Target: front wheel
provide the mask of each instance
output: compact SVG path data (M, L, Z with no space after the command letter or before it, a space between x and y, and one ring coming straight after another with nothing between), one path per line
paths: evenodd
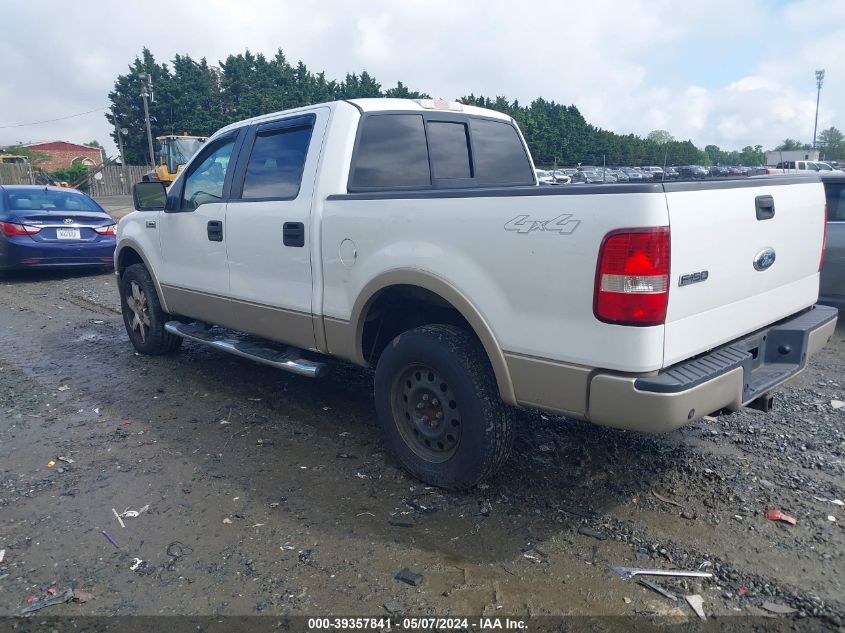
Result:
M426 483L449 489L464 489L474 486L500 469L509 456L513 441L512 410L501 401L493 372L483 348L473 335L457 327L446 325L428 325L400 334L388 345L378 361L375 377L375 397L378 417L391 450L403 468Z
M156 292L155 285L146 267L142 264L133 264L124 271L120 280L120 291L122 315L129 338L136 350L144 354L155 355L170 353L179 348L183 339L166 331L164 327L168 317L162 309Z

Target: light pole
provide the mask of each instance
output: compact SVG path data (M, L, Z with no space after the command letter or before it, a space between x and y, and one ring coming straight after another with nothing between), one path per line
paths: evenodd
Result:
M121 172L122 176L121 189L122 194L125 190L124 187L128 186L128 181L126 173L126 164L122 139L122 130L119 125L117 116L113 107L112 106L111 110L118 146L121 162Z
M820 96L820 92L822 87L825 74L825 69L815 70L815 74L817 86L817 102L816 107L814 128L813 141L813 149L816 149L816 138L818 119L818 113Z
M156 168L155 159L151 129L148 102L148 98L152 99L151 74L142 75L144 78L144 82L141 95L143 99L144 110L148 140L150 163L153 170Z

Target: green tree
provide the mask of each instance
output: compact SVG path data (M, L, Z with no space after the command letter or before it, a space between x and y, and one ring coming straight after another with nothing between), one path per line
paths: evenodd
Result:
M835 127L831 127L821 131L818 136L818 142L819 148L823 150L823 155L826 160L845 160L845 136Z
M659 145L663 145L667 143L671 142L675 140L674 138L668 131L660 129L651 131L646 138L649 142L650 141Z
M80 189L84 191L88 191L88 185L86 177L89 169L84 165L77 164L69 167L57 169L47 174L55 181L66 182L73 186L76 185Z
M779 145L774 149L777 151L781 151L800 150L805 146L801 142L791 138L787 138Z
M169 65L157 63L149 49L143 49L124 75L119 75L109 95L120 125L129 131L124 137L127 163L137 164L146 162L147 144L141 97L142 74L152 74L155 99L150 105L152 135L186 132L197 135L208 135L226 124L257 115L333 100L371 97L428 98L425 93L413 90L401 82L385 90L377 79L366 71L346 74L342 81L328 80L324 73L310 71L302 61L290 64L280 49L272 58L248 51L230 56L213 67L204 58L198 62L185 55L176 55ZM701 151L690 141L676 141L667 130L654 130L645 138L631 134L621 135L589 125L575 105L566 105L538 98L526 105L501 95L494 98L471 94L458 99L463 103L496 110L514 118L522 130L536 163L542 165L588 164L633 165L689 164L717 162L734 164L749 158L753 152L722 151L717 147L709 153ZM754 165L762 162L754 157ZM761 155L761 146L754 150Z

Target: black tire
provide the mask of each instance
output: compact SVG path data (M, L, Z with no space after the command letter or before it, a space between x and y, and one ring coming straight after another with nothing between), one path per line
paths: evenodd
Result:
M124 271L120 280L120 293L122 314L127 333L133 345L138 352L149 355L158 355L174 352L181 346L183 339L166 331L163 326L169 320L167 315L162 309L152 278L143 264L133 264Z
M399 334L386 348L379 359L375 375L375 398L378 417L390 449L402 467L415 477L429 484L448 489L466 489L474 486L500 469L509 457L513 442L513 411L501 401L493 372L482 346L472 334L451 325L427 325Z

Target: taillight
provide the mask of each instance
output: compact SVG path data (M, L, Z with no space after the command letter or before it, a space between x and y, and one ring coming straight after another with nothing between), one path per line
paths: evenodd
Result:
M40 227L17 224L14 223L0 222L0 231L4 235L8 237L23 235L32 235L37 233L41 230Z
M824 210L823 223L824 221L823 238L819 263L818 271L821 272L826 249L827 229L827 207L825 204Z
M107 226L95 227L94 229L98 234L105 235L109 235L116 236L116 224L112 224Z
M594 300L594 314L601 321L622 325L650 326L664 323L667 311L670 269L670 227L648 227L616 230L606 235L601 246L598 262Z

